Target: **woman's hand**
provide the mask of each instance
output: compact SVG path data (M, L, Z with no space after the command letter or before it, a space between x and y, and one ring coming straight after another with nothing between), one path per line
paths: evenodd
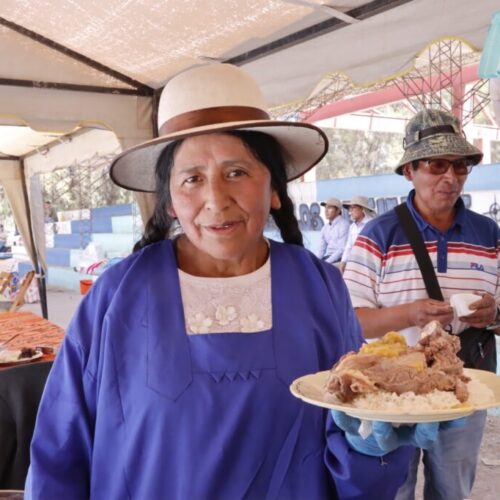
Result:
M332 417L337 426L345 432L345 437L352 449L363 454L373 456L382 456L392 451L401 446L412 446L425 449L429 448L437 440L440 429L455 427L459 427L465 424L466 418L443 422L422 423L410 425L404 424L398 427L394 427L391 423L376 421L372 422L372 432L366 439L359 435L360 420L349 416L342 412L335 410L331 410Z
M469 315L460 317L459 319L470 326L478 328L483 328L493 323L497 320L497 305L494 297L487 293L478 296L478 300L469 305L469 308L474 310L474 313Z
M439 321L443 327L449 324L453 319L454 313L452 307L447 303L432 299L420 299L411 303L407 304L408 308L408 318L411 326L418 326L422 328L428 323L435 320Z

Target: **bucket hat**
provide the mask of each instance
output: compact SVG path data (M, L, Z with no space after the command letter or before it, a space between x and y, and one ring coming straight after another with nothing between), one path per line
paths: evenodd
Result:
M374 214L375 210L369 205L369 201L368 197L360 195L356 195L351 198L351 200L343 203L343 207L347 209L353 205L358 205Z
M397 174L402 175L404 165L415 160L425 159L447 155L454 155L469 158L475 166L482 160L483 155L481 151L467 141L458 119L450 113L435 109L424 109L415 115L407 124L403 143L404 153L395 170Z
M229 64L210 64L195 67L178 74L168 81L163 90L159 101L158 118L159 137L131 148L123 152L114 159L110 168L110 176L117 185L135 191L153 192L155 188L155 166L162 151L169 143L195 135L236 130L247 130L263 132L274 137L281 145L284 155L287 179L292 180L302 175L322 159L328 148L328 139L322 130L315 126L307 123L272 120L267 112L262 94L256 82L240 68Z
M342 210L342 204L340 200L334 197L328 199L324 202L321 202L320 205L325 207L328 206L332 206L336 207L340 210Z

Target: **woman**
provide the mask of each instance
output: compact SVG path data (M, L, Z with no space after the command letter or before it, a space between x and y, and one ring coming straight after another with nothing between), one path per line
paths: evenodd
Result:
M40 409L32 447L32 463L27 485L27 498L183 498L202 499L278 498L363 498L377 490L377 498L391 498L404 479L411 449L406 446L388 454L383 461L370 456L386 453L372 438L363 442L355 432L345 435L325 411L302 403L290 395L288 387L297 376L329 368L344 353L360 346L362 336L339 271L305 251L285 182L301 175L321 159L328 145L323 133L312 125L271 121L265 112L258 87L242 70L225 64L195 68L173 78L163 90L159 115L161 137L122 154L112 165L111 176L118 185L141 191L157 190L156 209L134 254L102 275L77 311L51 373ZM284 244L268 240L262 235L270 213L281 232ZM336 417L347 430L354 423L341 414ZM389 449L399 446L398 437L391 430ZM181 235L165 240L179 229Z

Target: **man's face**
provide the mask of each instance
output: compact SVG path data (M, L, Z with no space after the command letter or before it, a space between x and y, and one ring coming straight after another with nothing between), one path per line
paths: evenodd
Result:
M326 205L325 208L325 216L328 221L332 221L336 218L340 211L336 206L332 205Z
M462 191L468 175L457 175L452 166L443 174L436 175L431 172L426 161L420 161L417 170L413 169L412 164L407 164L404 169L405 177L412 182L415 189L415 203L420 212L423 216L427 213L433 216L440 216L448 214L454 210L454 206ZM462 157L453 155L444 155L441 159L453 161Z
M357 222L361 221L364 217L365 216L364 211L362 207L358 205L351 205L349 208L349 213L350 217L353 222Z

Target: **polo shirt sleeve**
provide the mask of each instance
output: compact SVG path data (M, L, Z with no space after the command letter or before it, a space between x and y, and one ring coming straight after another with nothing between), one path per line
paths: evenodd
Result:
M382 251L375 241L368 236L362 233L358 237L351 250L348 263L344 272L344 277L351 299L354 308L366 307L371 308L379 307L377 299L379 278L381 274L382 266Z

